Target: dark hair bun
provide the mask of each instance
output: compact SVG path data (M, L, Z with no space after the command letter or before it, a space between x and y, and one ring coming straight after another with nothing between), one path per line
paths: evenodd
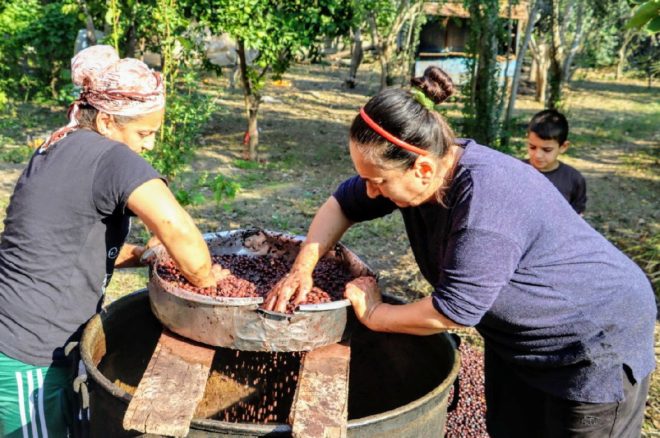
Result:
M440 104L446 100L453 94L454 88L453 82L448 74L438 67L432 66L426 68L422 77L416 77L410 80L412 85L422 90L426 96L435 102L436 104Z

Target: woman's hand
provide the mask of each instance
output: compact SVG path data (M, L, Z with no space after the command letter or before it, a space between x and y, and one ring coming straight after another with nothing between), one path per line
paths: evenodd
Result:
M219 282L231 274L230 270L224 268L219 264L213 264L211 268L208 276L201 281L199 287L206 288L212 287L216 287Z
M211 269L211 273L214 278L216 284L222 280L230 275L231 275L231 271L228 269L223 268L221 265L216 263L217 264L213 264Z
M267 310L271 310L284 313L289 302L292 297L294 298L293 305L297 305L304 301L306 297L313 285L312 273L313 269L308 269L294 266L291 271L277 283L269 293L265 299L263 307Z
M145 250L144 247L132 244L125 243L122 247L115 261L114 265L115 269L140 267L141 257Z
M303 302L313 285L312 273L318 261L339 239L352 224L344 215L339 204L335 198L331 196L320 208L312 221L306 238L289 274L277 283L273 289L268 293L263 305L263 309L285 312L290 299L294 298L293 304L297 305Z
M346 285L345 293L345 297L351 301L355 313L361 323L370 328L373 316L376 309L383 304L381 294L375 278L368 276L363 276L353 280Z
M140 256L140 263L145 266L155 262L161 252L166 251L160 240L156 236L152 236L147 242L143 248L143 251Z

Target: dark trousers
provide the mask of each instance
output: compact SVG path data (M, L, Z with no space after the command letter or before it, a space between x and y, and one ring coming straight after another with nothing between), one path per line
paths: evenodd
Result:
M649 387L650 376L634 384L622 368L625 398L622 402L606 403L586 403L560 399L531 387L519 378L512 369L491 351L486 347L485 362L485 391L487 410L486 419L488 432L492 438L640 438L645 405Z

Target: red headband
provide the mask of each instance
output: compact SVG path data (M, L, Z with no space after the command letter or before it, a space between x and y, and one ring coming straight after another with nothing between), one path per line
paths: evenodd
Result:
M371 119L367 114L363 107L360 110L360 114L363 120L377 133L391 143L395 145L404 149L422 156L428 156L430 151L419 148L408 143L396 137L388 132Z

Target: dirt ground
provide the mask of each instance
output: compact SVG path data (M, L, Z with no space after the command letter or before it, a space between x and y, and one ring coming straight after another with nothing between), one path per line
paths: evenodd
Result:
M208 77L200 88L215 96L218 110L206 130L188 175L201 172L218 173L231 177L241 184L241 190L235 199L218 206L211 202L190 209L201 229L208 231L256 226L304 235L316 210L343 179L354 173L347 151L347 131L357 109L378 90L378 71L366 64L358 75L359 86L352 90L341 89L341 83L347 69L333 66L307 65L294 67L278 84L270 82L263 93L267 97L260 110L260 164L256 166L241 161L242 141L246 125L241 90L228 90L225 78ZM580 170L587 179L589 197L585 219L633 258L653 280L658 294L660 238L659 204L660 184L660 88L647 89L643 83L632 80L616 83L584 75L571 85L565 109L570 122L572 147L564 161ZM388 293L412 300L431 291L420 273L410 251L400 215L395 215L351 228L342 241L365 259L379 274L382 287ZM660 376L656 372L646 415L645 437L660 437ZM145 286L145 272L118 272L108 292L109 300ZM2 217L15 181L25 164L0 163L0 208ZM529 96L520 96L516 118L518 128L512 141L521 149L526 124L533 113L543 108ZM457 105L450 105L446 114L455 124L460 116ZM656 356L660 358L660 339L657 335ZM477 339L473 332L466 337Z

